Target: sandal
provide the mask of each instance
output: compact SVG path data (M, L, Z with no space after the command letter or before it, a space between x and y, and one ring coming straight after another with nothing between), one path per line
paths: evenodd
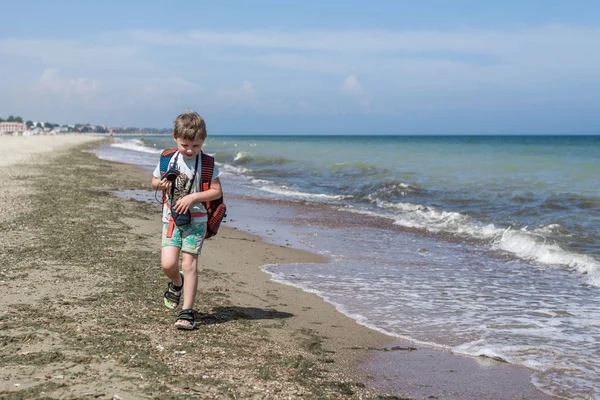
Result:
M164 294L164 303L167 308L171 309L175 309L179 304L181 298L183 287L184 276L180 273L182 281L182 286L175 286L171 280L168 285L168 290Z
M179 329L188 330L192 330L196 328L195 313L194 309L183 309L179 314L177 320L174 325Z

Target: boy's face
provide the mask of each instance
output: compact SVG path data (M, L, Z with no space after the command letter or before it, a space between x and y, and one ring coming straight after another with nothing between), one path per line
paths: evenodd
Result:
M202 148L204 140L200 138L197 138L191 141L186 140L181 138L174 138L176 145L177 143L177 148L180 154L186 159L190 159L196 157L200 152Z

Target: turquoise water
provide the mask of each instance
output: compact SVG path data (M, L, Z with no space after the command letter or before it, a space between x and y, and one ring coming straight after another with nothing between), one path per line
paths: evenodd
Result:
M510 228L524 233L533 232L528 238L550 240L565 249L595 256L600 255L600 188L597 181L597 172L600 168L600 137L412 137L384 136L376 137L325 137L214 137L207 142L207 150L216 154L218 160L224 164L236 167L248 177L261 181L262 189L285 198L326 201L358 207L395 219L396 224L432 231L491 241L497 240L501 231ZM583 272L593 272L591 267L581 266ZM527 257L537 257L533 252Z
M315 292L363 324L386 333L461 354L492 357L533 369L533 383L545 392L569 398L600 398L600 306L600 186L597 178L600 165L600 136L547 137L357 136L212 136L206 142L205 151L215 156L221 170L230 216L240 228L255 229L270 224L280 233L270 240L298 240L302 246L330 257L329 265L271 265L263 267L275 280ZM142 141L123 138L97 152L101 158L122 160L153 168L159 149L173 146L171 137L147 137ZM244 214L244 202L251 201L259 205L269 199L263 211ZM286 212L275 212L273 207L281 207Z

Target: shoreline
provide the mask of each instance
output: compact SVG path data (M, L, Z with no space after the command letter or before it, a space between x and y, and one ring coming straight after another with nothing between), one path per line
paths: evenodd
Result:
M356 360L356 377L382 393L387 393L404 398L417 399L433 397L448 399L548 399L554 398L538 390L531 382L532 371L522 366L499 361L486 357L474 357L454 353L448 349L420 344L379 330L375 327L362 324L349 316L358 325L377 332L384 338L385 346L366 348L369 353L365 361ZM323 211L319 206L273 200L256 199L248 196L231 196L227 199L245 215L235 217L237 229L247 229L267 242L285 246L295 246L299 244L287 240L287 229L281 225L269 226L269 222L288 220L288 223L297 224L296 215L302 216L302 222L306 223L306 216ZM259 215L259 225L253 226L246 217L251 214ZM265 218L260 209L266 203L266 210L277 217ZM354 222L358 230L366 221L358 220ZM275 232L284 232L282 237L270 236ZM323 302L330 304L323 296L315 294ZM327 225L327 220L318 218L320 224ZM299 289L291 284L280 283L294 289ZM344 314L344 310L339 310L334 306L336 312ZM390 223L386 219L375 223ZM305 245L306 251L312 252Z
M199 286L197 309L200 315L200 329L193 332L177 332L172 326L175 315L162 307L161 296L166 284L159 267L160 225L159 207L110 195L106 192L124 189L148 189L150 176L137 166L100 160L78 149L58 152L64 143L32 162L24 158L10 159L7 165L24 164L14 175L22 178L3 196L22 208L11 209L0 220L4 231L1 280L10 287L0 296L9 307L0 316L3 343L0 394L9 398L43 393L54 396L111 398L115 393L124 398L149 398L165 394L217 399L225 396L279 398L373 398L384 393L418 399L434 395L440 398L549 398L532 388L525 368L496 363L480 367L475 359L410 345L359 324L316 295L272 281L259 267L264 264L324 261L318 255L266 242L257 236L223 226L216 238L206 241L200 261ZM25 236L24 241L42 249L36 255L22 248L10 238ZM79 199L67 213L63 208L66 195ZM480 371L484 382L474 382L473 371ZM401 377L408 380L401 391L396 388ZM393 347L414 347L418 350L402 351ZM43 215L34 221L30 216L33 211ZM38 146L36 155L49 150Z

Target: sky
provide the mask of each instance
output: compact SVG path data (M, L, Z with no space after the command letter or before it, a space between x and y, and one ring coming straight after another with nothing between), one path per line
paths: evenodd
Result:
M192 108L206 119L209 133L332 134L600 134L600 1L565 0L424 0L356 1L352 0L158 1L151 0L55 1L4 0L0 9L0 118L18 114L26 120L144 127L169 128L178 114Z

